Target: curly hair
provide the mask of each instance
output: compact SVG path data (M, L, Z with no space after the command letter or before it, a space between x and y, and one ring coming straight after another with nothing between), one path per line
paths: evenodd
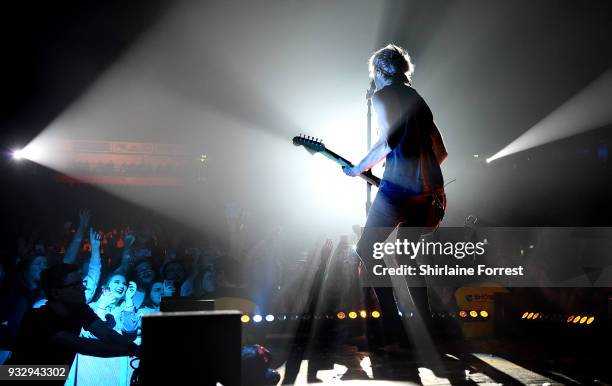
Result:
M405 49L394 44L388 44L388 45L376 51L369 59L368 64L370 77L374 78L375 73L379 71L385 79L389 79L400 80L409 83L411 83L414 66L408 53Z

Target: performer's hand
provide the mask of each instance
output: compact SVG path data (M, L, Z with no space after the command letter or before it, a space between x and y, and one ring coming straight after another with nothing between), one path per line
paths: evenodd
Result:
M356 166L351 166L353 167L347 166L345 166L342 168L344 173L349 176L354 177L359 175L363 172Z

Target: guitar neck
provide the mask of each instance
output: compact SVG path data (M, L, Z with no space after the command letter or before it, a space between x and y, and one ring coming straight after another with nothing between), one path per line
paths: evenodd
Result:
M335 162L341 166L353 166L353 164L345 158L326 148L325 150L320 151L321 154ZM368 182L368 183L377 187L380 185L381 179L373 175L371 171L369 170L360 175L361 178Z

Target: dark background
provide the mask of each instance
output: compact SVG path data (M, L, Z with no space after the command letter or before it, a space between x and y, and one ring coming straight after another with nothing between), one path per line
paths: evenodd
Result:
M605 1L579 2L564 1L474 2L439 2L390 1L385 3L379 27L379 46L393 40L408 47L417 65L415 84L438 115L451 156L446 165L446 180L458 179L448 187L450 201L447 221L449 225L460 225L467 214L475 214L484 225L522 226L609 226L612 209L609 203L611 188L609 150L612 129L608 125L501 159L489 165L483 162L484 157L493 154L550 113L608 69L612 63L612 3ZM2 44L0 110L0 143L3 150L0 197L3 204L2 226L8 230L59 212L73 213L82 203L91 206L95 196L101 207L116 205L136 217L149 210L138 208L103 193L91 193L85 203L79 200L83 189L59 184L52 178L53 172L31 163L16 165L10 158L10 150L28 143L65 109L153 23L171 6L171 1L83 2L77 1L41 2L25 1L3 6L1 27ZM263 120L252 114L256 108L228 98L217 103L235 110L238 116L265 124L274 132L281 121ZM269 1L249 6L264 12L276 3ZM469 49L455 42L472 41ZM206 10L213 12L217 5L212 1ZM236 26L237 36L249 33ZM164 140L143 136L142 141ZM321 3L321 14L325 15L325 6Z

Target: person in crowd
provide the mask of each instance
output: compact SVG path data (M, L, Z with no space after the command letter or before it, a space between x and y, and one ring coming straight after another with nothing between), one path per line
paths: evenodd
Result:
M161 275L164 281L171 281L177 289L180 288L179 295L184 296L189 291L187 286L183 290L182 286L186 278L186 271L185 267L181 261L176 259L171 259L173 260L168 260L162 265L161 270Z
M186 270L189 274L185 280L182 283L180 290L180 296L204 296L212 294L216 289L214 274L214 267L211 263L203 264L201 263L207 258L203 253L202 249L198 248L189 248L187 252L192 258L191 266Z
M133 265L132 274L137 285L137 290L134 296L133 302L136 309L137 309L142 305L147 293L151 290L152 285L155 280L155 272L151 263L148 259L143 257L134 261Z
M121 333L135 333L137 326L137 319L133 316L135 309L133 302L133 298L137 288L136 282L127 282L125 274L117 271L110 275L104 286L102 288L102 292L97 301L89 304L96 314L112 328Z
M215 297L238 297L246 299L254 300L255 294L247 289L242 281L240 265L237 260L229 256L224 256L219 258L216 268L216 281L217 287L215 293Z
M140 308L138 308L136 312L127 310L123 314L124 319L136 320L137 332L137 337L135 340L136 344L140 345L140 331L142 324L142 315L160 312L160 306L162 298L168 296L173 296L176 290L171 282L163 283L158 281L152 284Z
M217 287L215 270L213 265L207 265L203 270L201 276L200 285L201 291L201 295L204 296L215 293Z
M49 300L47 304L37 309L30 309L20 328L13 353L8 363L12 365L63 365L70 366L76 353L100 357L133 356L137 354L137 348L130 339L115 332L94 313L85 303L85 293L79 266L74 264L60 263L44 271L41 280L43 289ZM99 339L89 339L78 336L82 328L89 331Z
M152 284L147 296L144 300L141 307L138 309L137 313L141 316L144 314L159 312L162 297L167 296L173 296L174 290L172 289L168 290L163 282L156 282Z
M15 273L7 285L6 291L0 302L0 309L1 319L5 324L3 336L9 345L15 340L20 323L28 310L38 301L44 297L41 287L41 274L47 267L47 260L45 256L39 255L37 256L30 256L22 259L18 262Z

